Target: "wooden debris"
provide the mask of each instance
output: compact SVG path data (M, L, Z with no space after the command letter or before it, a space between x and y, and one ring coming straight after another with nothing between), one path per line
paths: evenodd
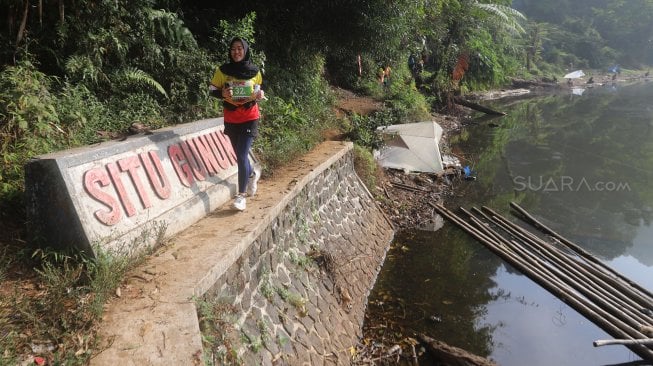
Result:
M397 188L414 191L419 192L427 192L430 190L419 187L412 186L400 183L396 183L392 182L391 185Z
M438 362L438 364L442 364L450 366L498 366L495 362L474 354L468 352L463 349L449 345L445 343L432 338L423 334L418 334L417 337L426 347L431 354Z
M653 310L653 297L650 292L608 267L589 253L535 220L524 210L513 202L510 206L519 212L522 217L545 234L555 239L554 243L549 242L486 207L481 210L474 208L473 213L461 208L465 215L466 220L440 205L433 205L440 214L467 232L494 253L570 306L618 340L639 340L650 338L642 332L653 324L653 319L646 310ZM644 360L653 361L653 345L645 341L622 343Z
M455 103L487 114L494 115L506 115L506 113L504 112L496 111L490 108L482 106L476 103L470 102L458 97L453 99Z

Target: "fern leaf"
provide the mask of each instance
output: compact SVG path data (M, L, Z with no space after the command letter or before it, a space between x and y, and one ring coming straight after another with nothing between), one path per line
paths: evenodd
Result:
M121 75L127 82L141 85L145 85L153 87L168 99L168 95L162 85L155 80L148 74L140 69L133 68L129 68L124 70Z

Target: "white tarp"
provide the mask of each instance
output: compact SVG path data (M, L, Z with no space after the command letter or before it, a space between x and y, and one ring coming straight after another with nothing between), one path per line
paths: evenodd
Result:
M566 79L570 79L579 78L586 75L584 73L582 70L577 70L575 71L567 74L562 78Z
M403 170L409 172L423 172L436 173L443 170L443 165L441 155L439 148L439 142L442 136L442 128L434 121L423 122L393 125L384 127L379 127L378 132L384 135L385 144L378 153L377 160L383 167Z

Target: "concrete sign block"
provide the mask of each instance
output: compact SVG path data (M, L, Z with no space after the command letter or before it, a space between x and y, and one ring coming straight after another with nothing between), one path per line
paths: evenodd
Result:
M112 141L35 157L25 167L25 175L28 221L30 239L42 245L58 248L75 247L93 255L99 250L130 255L152 246L158 241L181 231L230 199L237 189L237 167L235 154L224 131L223 118L204 120L157 130L151 134L131 136L123 141Z

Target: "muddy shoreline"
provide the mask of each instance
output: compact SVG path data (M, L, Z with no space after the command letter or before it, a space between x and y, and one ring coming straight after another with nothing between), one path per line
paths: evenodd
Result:
M445 164L445 169L437 174L427 173L406 173L402 170L386 169L378 176L375 196L380 197L377 201L391 221L396 231L415 230L437 231L443 224L443 219L434 211L433 204L443 204L446 199L456 194L456 189L465 179L474 179L465 176L461 164ZM458 348L450 346L440 340L436 340L437 349L433 349L434 343L423 342L430 337L424 334L416 334L412 329L406 329L394 319L396 308L390 304L394 299L388 299L388 305L382 312L376 311L378 318L372 319L367 318L363 331L363 340L357 349L353 364L396 365L445 364L492 365L492 361ZM465 126L475 123L471 117L473 110L460 106L453 114L433 114L433 120L443 128L443 134L440 144L441 155L456 159L450 148L449 140ZM553 83L532 85L528 88L518 87L511 89L495 90L466 96L467 100L483 101L506 98L530 98L549 93L554 93L564 90L564 86Z

